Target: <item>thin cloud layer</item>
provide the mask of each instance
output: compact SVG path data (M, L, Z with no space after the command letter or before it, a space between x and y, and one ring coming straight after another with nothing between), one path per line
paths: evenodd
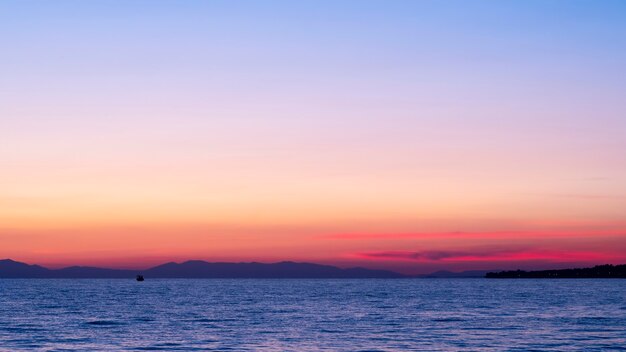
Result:
M603 253L584 251L563 251L532 249L508 250L477 250L455 251L437 250L415 251L378 251L357 253L355 256L362 259L402 261L433 262L451 262L474 261L527 261L531 260L536 261L589 261L598 260L602 258L609 258L616 259L624 256L614 253Z

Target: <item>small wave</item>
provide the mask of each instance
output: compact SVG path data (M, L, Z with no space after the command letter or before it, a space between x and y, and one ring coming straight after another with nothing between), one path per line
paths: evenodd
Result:
M106 320L94 320L90 321L88 321L85 323L89 325L102 326L107 326L124 325L124 323L118 321Z
M455 317L450 317L448 318L436 318L432 320L435 322L461 322L466 320L461 318Z
M393 309L398 307L394 305L393 305L379 305L374 307L377 309Z
M580 319L595 321L596 320L609 320L613 319L613 318L602 316L588 316L586 317L581 317Z
M225 318L220 319L208 318L197 318L193 319L185 320L194 323L218 323L233 322L237 321L237 319Z
M190 320L191 322L208 323L217 323L225 321L221 319L202 318L201 318L196 319Z
M196 347L188 345L179 344L173 345L168 345L160 344L156 345L137 347L131 349L134 351L220 351L235 350L228 347L221 347L218 349L207 347Z
M578 325L605 326L609 322L615 318L606 317L602 317L596 316L594 317L581 317L576 320L576 324Z
M146 322L155 321L155 319L151 317L138 317L133 319L135 321L142 322Z
M149 346L144 346L135 348L135 350L148 351L170 350L181 350L179 349L185 346L179 343L175 343L171 342L173 343L161 343ZM185 350L189 350L189 348L185 348Z
M45 329L38 327L23 327L18 326L14 327L0 327L0 332L16 333L20 333L37 332L42 331Z

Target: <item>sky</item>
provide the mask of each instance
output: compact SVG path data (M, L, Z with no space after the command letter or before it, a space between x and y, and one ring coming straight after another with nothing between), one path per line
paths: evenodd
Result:
M443 270L556 268L607 263L626 263L626 3L622 1L348 1L67 1L0 0L0 257L55 267L75 264L135 268L188 259L273 262L287 260L388 269L414 274Z

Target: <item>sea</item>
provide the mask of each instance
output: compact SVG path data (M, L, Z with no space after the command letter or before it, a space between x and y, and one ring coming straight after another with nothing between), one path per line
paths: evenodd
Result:
M120 279L0 279L0 351L371 351L626 351L626 280L614 279L274 279L147 279L143 282Z

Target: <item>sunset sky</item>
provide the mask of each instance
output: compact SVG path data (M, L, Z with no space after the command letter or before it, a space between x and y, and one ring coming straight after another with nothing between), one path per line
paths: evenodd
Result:
M55 267L75 264L141 268L171 260L246 261L272 262L288 260L391 269L407 273L426 273L438 270L552 268L605 263L626 263L626 1L121 1L13 1L0 1L0 257Z

